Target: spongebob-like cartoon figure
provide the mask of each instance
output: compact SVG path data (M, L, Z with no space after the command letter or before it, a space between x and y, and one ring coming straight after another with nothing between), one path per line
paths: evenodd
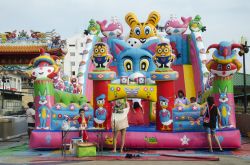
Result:
M155 65L159 68L170 68L172 63L174 60L175 59L175 55L172 53L172 49L170 44L165 43L162 43L158 44L156 48L156 52L153 58Z
M105 68L103 69L107 68L108 64L111 62L112 58L112 57L108 52L108 46L104 43L100 42L96 44L95 44L93 52L93 56L92 54L91 59L96 68Z
M142 23L138 21L137 16L133 13L131 12L126 15L125 19L127 23L130 27L131 28L129 38L131 39L132 37L135 41L136 40L142 44L146 42L149 38L158 36L157 35L157 32L156 27L160 19L160 15L158 12L154 11L150 13L146 22Z

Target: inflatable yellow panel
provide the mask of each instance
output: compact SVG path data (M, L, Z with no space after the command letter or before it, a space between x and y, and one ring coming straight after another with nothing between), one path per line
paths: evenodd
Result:
M126 97L127 98L139 98L152 101L155 102L157 101L157 89L156 85L132 85L114 84L109 84L108 87L108 101L112 101L117 99Z
M196 97L195 89L194 78L192 65L183 65L184 75L185 86L186 96L189 100L190 98L191 97Z

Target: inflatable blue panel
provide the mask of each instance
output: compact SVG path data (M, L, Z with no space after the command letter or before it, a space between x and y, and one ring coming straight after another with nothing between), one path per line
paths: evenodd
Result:
M177 65L190 64L190 59L188 58L190 58L188 54L188 50L187 43L188 45L187 40L185 35L185 37L181 35L171 35L169 36L165 36L171 41L169 42L174 42L176 46L177 50L180 55L180 57L175 60L173 64L173 65Z
M197 120L191 121L175 121L173 124L173 131L176 132L193 132L204 131L203 125L203 121L202 118L198 118Z

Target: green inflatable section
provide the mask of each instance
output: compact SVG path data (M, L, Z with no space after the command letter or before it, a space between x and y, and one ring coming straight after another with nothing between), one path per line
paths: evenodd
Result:
M87 100L86 96L83 96L79 94L74 94L62 91L56 90L55 91L55 103L64 103L65 105L69 105L71 103L75 103L81 105L87 102Z
M34 87L34 95L37 96L48 96L46 95L54 96L54 87L51 79L45 78L43 79L41 79L35 80Z
M55 103L62 103L66 105L66 106L70 104L71 103L75 103L79 105L82 105L87 102L87 100L86 96L82 96L81 94L75 94L62 91L54 89L53 83L51 79L46 78L44 79L39 79L35 81L34 86L34 92L35 96L54 96L55 98Z
M227 86L227 93L234 93L233 90L233 83L232 79L222 79L224 80L219 79L218 80L214 80L213 85L213 92L212 92L213 94L220 93L219 90L220 89L222 93L224 91Z

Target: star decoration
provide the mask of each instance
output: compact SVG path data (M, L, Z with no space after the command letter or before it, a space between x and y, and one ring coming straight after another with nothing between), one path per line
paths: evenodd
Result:
M58 110L62 109L61 108L61 107L58 103L56 106L57 111Z
M193 110L197 110L199 108L197 106L193 106L192 109Z
M178 108L179 111L182 111L182 107L180 105Z
M190 140L185 134L180 140L181 140L183 146L184 145L188 145Z
M75 108L74 105L71 105L69 109L72 110L76 109Z

